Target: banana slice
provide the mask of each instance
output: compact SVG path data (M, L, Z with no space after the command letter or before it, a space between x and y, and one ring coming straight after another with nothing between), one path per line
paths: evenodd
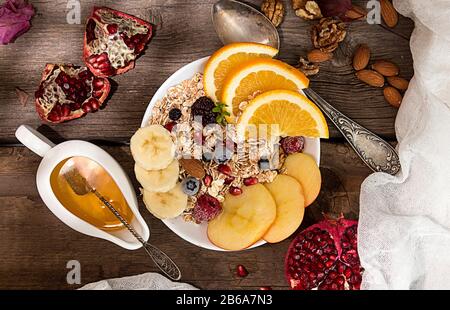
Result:
M145 170L136 163L134 168L135 174L137 179L144 189L148 191L157 192L166 192L174 188L177 182L179 174L179 162L175 158L167 168L159 170Z
M183 213L187 206L187 195L182 191L182 187L179 182L174 188L167 192L163 193L153 192L143 189L143 199L146 206L149 211L156 217L160 219L164 219L175 218Z
M144 169L147 170L158 170L167 168L174 158L175 154L175 146L169 133L162 125L150 125L150 126L138 129L131 139L130 144L131 153L136 163Z

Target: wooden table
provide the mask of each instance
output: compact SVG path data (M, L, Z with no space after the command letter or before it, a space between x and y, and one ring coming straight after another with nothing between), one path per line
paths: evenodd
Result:
M79 286L66 284L66 263L73 258L81 263L81 284L113 277L119 277L157 270L142 251L127 251L111 243L79 234L66 226L50 213L41 200L36 190L35 174L41 158L19 144L13 134L19 124L28 124L37 128L55 142L71 139L81 139L91 141L101 146L119 161L132 178L136 189L138 185L133 177L133 164L127 144L131 135L138 128L149 100L164 80L180 67L196 59L209 55L221 45L214 32L210 16L212 0L192 1L159 0L149 1L94 1L98 5L106 5L146 18L151 10L161 14L163 21L145 54L137 62L136 69L124 75L113 77L118 86L106 109L81 119L54 126L42 124L36 115L32 97L24 107L17 100L14 88L19 87L32 96L37 87L44 64L70 62L81 65L83 25L71 25L66 22L66 1L51 1L37 0L32 2L37 10L31 30L12 44L0 47L0 261L0 289L72 289ZM348 27L348 37L337 54L337 59L321 66L321 72L312 79L312 87L343 112L385 138L395 140L394 123L396 111L384 101L382 91L363 84L356 79L350 64L353 47L359 43L366 43L372 48L372 59L391 59L400 66L402 77L410 78L413 72L409 41L413 25L409 19L401 18L397 27L391 30L383 25L370 25L363 21L351 23ZM141 211L152 232L151 241L170 255L179 265L183 273L183 280L203 289L225 289L256 288L269 285L275 288L287 288L283 268L283 259L290 240L238 253L222 253L201 249L181 239L148 213L141 203ZM321 218L321 211L341 211L354 218L358 217L359 190L361 183L370 172L359 160L330 123L331 139L322 143L321 168L323 176L323 188L318 200L307 211L303 227ZM294 65L311 47L308 23L295 16L287 0L285 21L280 28L281 42L280 58ZM244 264L251 274L245 279L236 278L234 270L237 264ZM82 21L89 15L92 5L82 2ZM367 1L353 1L364 6ZM257 6L262 1L249 1Z

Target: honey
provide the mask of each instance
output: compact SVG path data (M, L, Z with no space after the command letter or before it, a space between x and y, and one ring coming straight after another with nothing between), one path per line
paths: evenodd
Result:
M86 179L90 186L94 188L113 205L118 212L130 223L133 217L133 213L121 191L113 179L107 171L95 161L85 157L71 157L59 163L52 172L50 178L51 187L59 202L69 211L81 219L103 230L115 230L124 228L123 225L103 203L92 193L80 196L75 193L61 173L61 170L64 165L74 165L80 173Z

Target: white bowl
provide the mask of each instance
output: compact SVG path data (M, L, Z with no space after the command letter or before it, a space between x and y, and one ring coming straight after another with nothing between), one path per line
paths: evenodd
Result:
M132 185L126 174L118 163L106 152L97 146L88 142L77 140L66 141L60 144L56 145L39 133L30 127L22 124L16 131L16 136L18 140L31 150L43 158L38 168L36 179L38 191L42 199L52 213L68 226L77 231L84 234L108 240L124 248L131 250L140 248L142 244L125 228L118 230L105 231L77 217L62 205L53 192L50 181L50 176L55 167L64 160L76 156L82 156L90 159L96 162L107 171L117 184L134 215L130 225L142 236L144 240L148 240L150 234L149 229L139 212L136 194Z
M173 219L162 220L172 231L185 240L197 246L207 249L221 251L225 251L210 242L207 236L207 223L197 224L184 221L181 216ZM195 73L203 73L205 64L209 57L205 57L188 64L178 70L167 79L160 87L154 95L149 104L142 120L141 127L145 127L147 125L152 113L152 109L158 100L162 99L165 95L170 87L174 86L180 83L184 80L191 79ZM319 165L320 160L320 139L316 138L312 139L306 138L304 153L311 154ZM257 247L267 242L260 240L249 248Z

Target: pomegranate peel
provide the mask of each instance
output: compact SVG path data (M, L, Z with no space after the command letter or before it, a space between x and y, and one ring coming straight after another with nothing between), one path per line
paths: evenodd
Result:
M36 110L42 120L52 123L59 123L81 117L87 113L95 111L99 109L107 98L109 94L111 86L108 78L102 78L94 77L89 70L85 67L76 66L71 64L46 64L42 74L41 82L39 87L35 94L35 104Z
M357 221L345 219L341 217L335 220L326 219L305 229L295 237L289 247L285 260L285 271L287 279L293 289L299 289L308 290L312 289L327 290L356 290L360 288L363 269L362 269L357 251Z
M115 10L105 7L94 7L91 15L87 20L84 41L83 55L86 65L93 74L100 77L108 77L124 73L134 68L135 61L145 48L152 35L152 24L134 16Z

